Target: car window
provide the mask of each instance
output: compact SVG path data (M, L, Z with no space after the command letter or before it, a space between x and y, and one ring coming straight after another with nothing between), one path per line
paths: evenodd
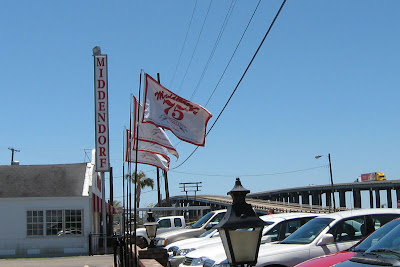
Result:
M282 241L283 244L308 244L312 242L333 220L332 218L314 218L305 224L292 234Z
M210 222L211 226L213 227L217 225L222 219L224 217L225 213L223 212L224 213L220 213L215 216Z
M334 237L334 242L344 242L358 240L364 237L363 233L361 229L365 222L365 216L357 216L359 217L354 217L342 220L336 223L333 228L329 230L328 233L331 233Z
M373 215L369 216L373 223L373 227L375 230L382 226L388 222L394 219L399 217L400 215L398 214L375 214L377 215Z
M220 213L215 216L212 220L211 222L215 222L219 223L224 216L226 214L223 212L224 213Z
M285 227L284 237L280 240L282 240L287 237L293 233L298 229L304 224L313 218L314 217L311 217L307 218L300 218L287 221L287 223Z
M194 228L199 228L203 226L214 214L214 212L210 212L208 213L201 218L190 227Z
M271 236L271 242L278 241L279 239L280 232L282 231L283 223L281 222L276 225L270 230L263 235L266 236L268 235Z
M174 218L174 221L175 227L182 227L182 222L180 218Z
M199 237L203 237L207 236L216 231L218 230L215 229L211 229L207 231L199 236Z
M169 219L163 219L158 221L159 226L157 227L162 228L167 228L171 227L171 223Z

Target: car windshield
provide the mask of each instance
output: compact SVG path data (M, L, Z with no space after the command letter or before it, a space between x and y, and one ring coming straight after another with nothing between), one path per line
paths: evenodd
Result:
M207 231L199 236L200 237L205 237L218 230L215 229L211 229Z
M400 225L400 220L394 220L390 222L381 227L371 234L359 244L349 249L350 251L359 252L364 252L374 245L375 244L384 236L396 227Z
M333 220L332 218L316 218L311 220L305 224L292 234L281 242L283 244L308 244L312 242Z
M203 226L214 214L214 212L209 212L192 225L191 228L199 228Z
M400 253L400 225L398 225L383 237L375 244L365 252L368 253L378 253L380 252L385 253L389 252L395 254L396 254Z

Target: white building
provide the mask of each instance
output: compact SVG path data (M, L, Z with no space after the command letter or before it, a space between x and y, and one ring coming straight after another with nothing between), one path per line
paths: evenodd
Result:
M67 255L87 255L91 251L95 253L102 244L98 238L92 238L89 243L89 236L100 236L101 228L101 182L94 170L94 163L79 163L77 164L35 165L18 165L0 166L0 220L0 258ZM107 203L106 207L109 213L114 213L115 209Z

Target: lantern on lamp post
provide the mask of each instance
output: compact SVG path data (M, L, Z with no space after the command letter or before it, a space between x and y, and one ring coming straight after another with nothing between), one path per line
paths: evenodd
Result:
M256 264L259 250L263 227L265 226L265 222L258 217L250 204L246 203L245 198L250 191L246 189L242 186L239 178L236 178L235 186L228 194L232 196L233 201L232 205L227 208L227 211L224 217L216 227L219 231L220 235L228 261L233 266L243 266L246 264L249 266L253 266Z
M155 222L155 218L151 215L154 214L150 211L149 210L148 215L147 221L144 225L145 229L146 229L146 233L150 241L148 248L156 248L154 240L156 236L158 225L158 224L159 223Z

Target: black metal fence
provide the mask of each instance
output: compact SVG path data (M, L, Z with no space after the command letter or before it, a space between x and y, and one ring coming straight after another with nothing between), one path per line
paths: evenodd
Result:
M108 247L104 248L103 239L103 235L101 234L89 234L89 255L109 254L110 254L114 253L113 248L113 243L115 242L116 236L107 236L107 246Z

